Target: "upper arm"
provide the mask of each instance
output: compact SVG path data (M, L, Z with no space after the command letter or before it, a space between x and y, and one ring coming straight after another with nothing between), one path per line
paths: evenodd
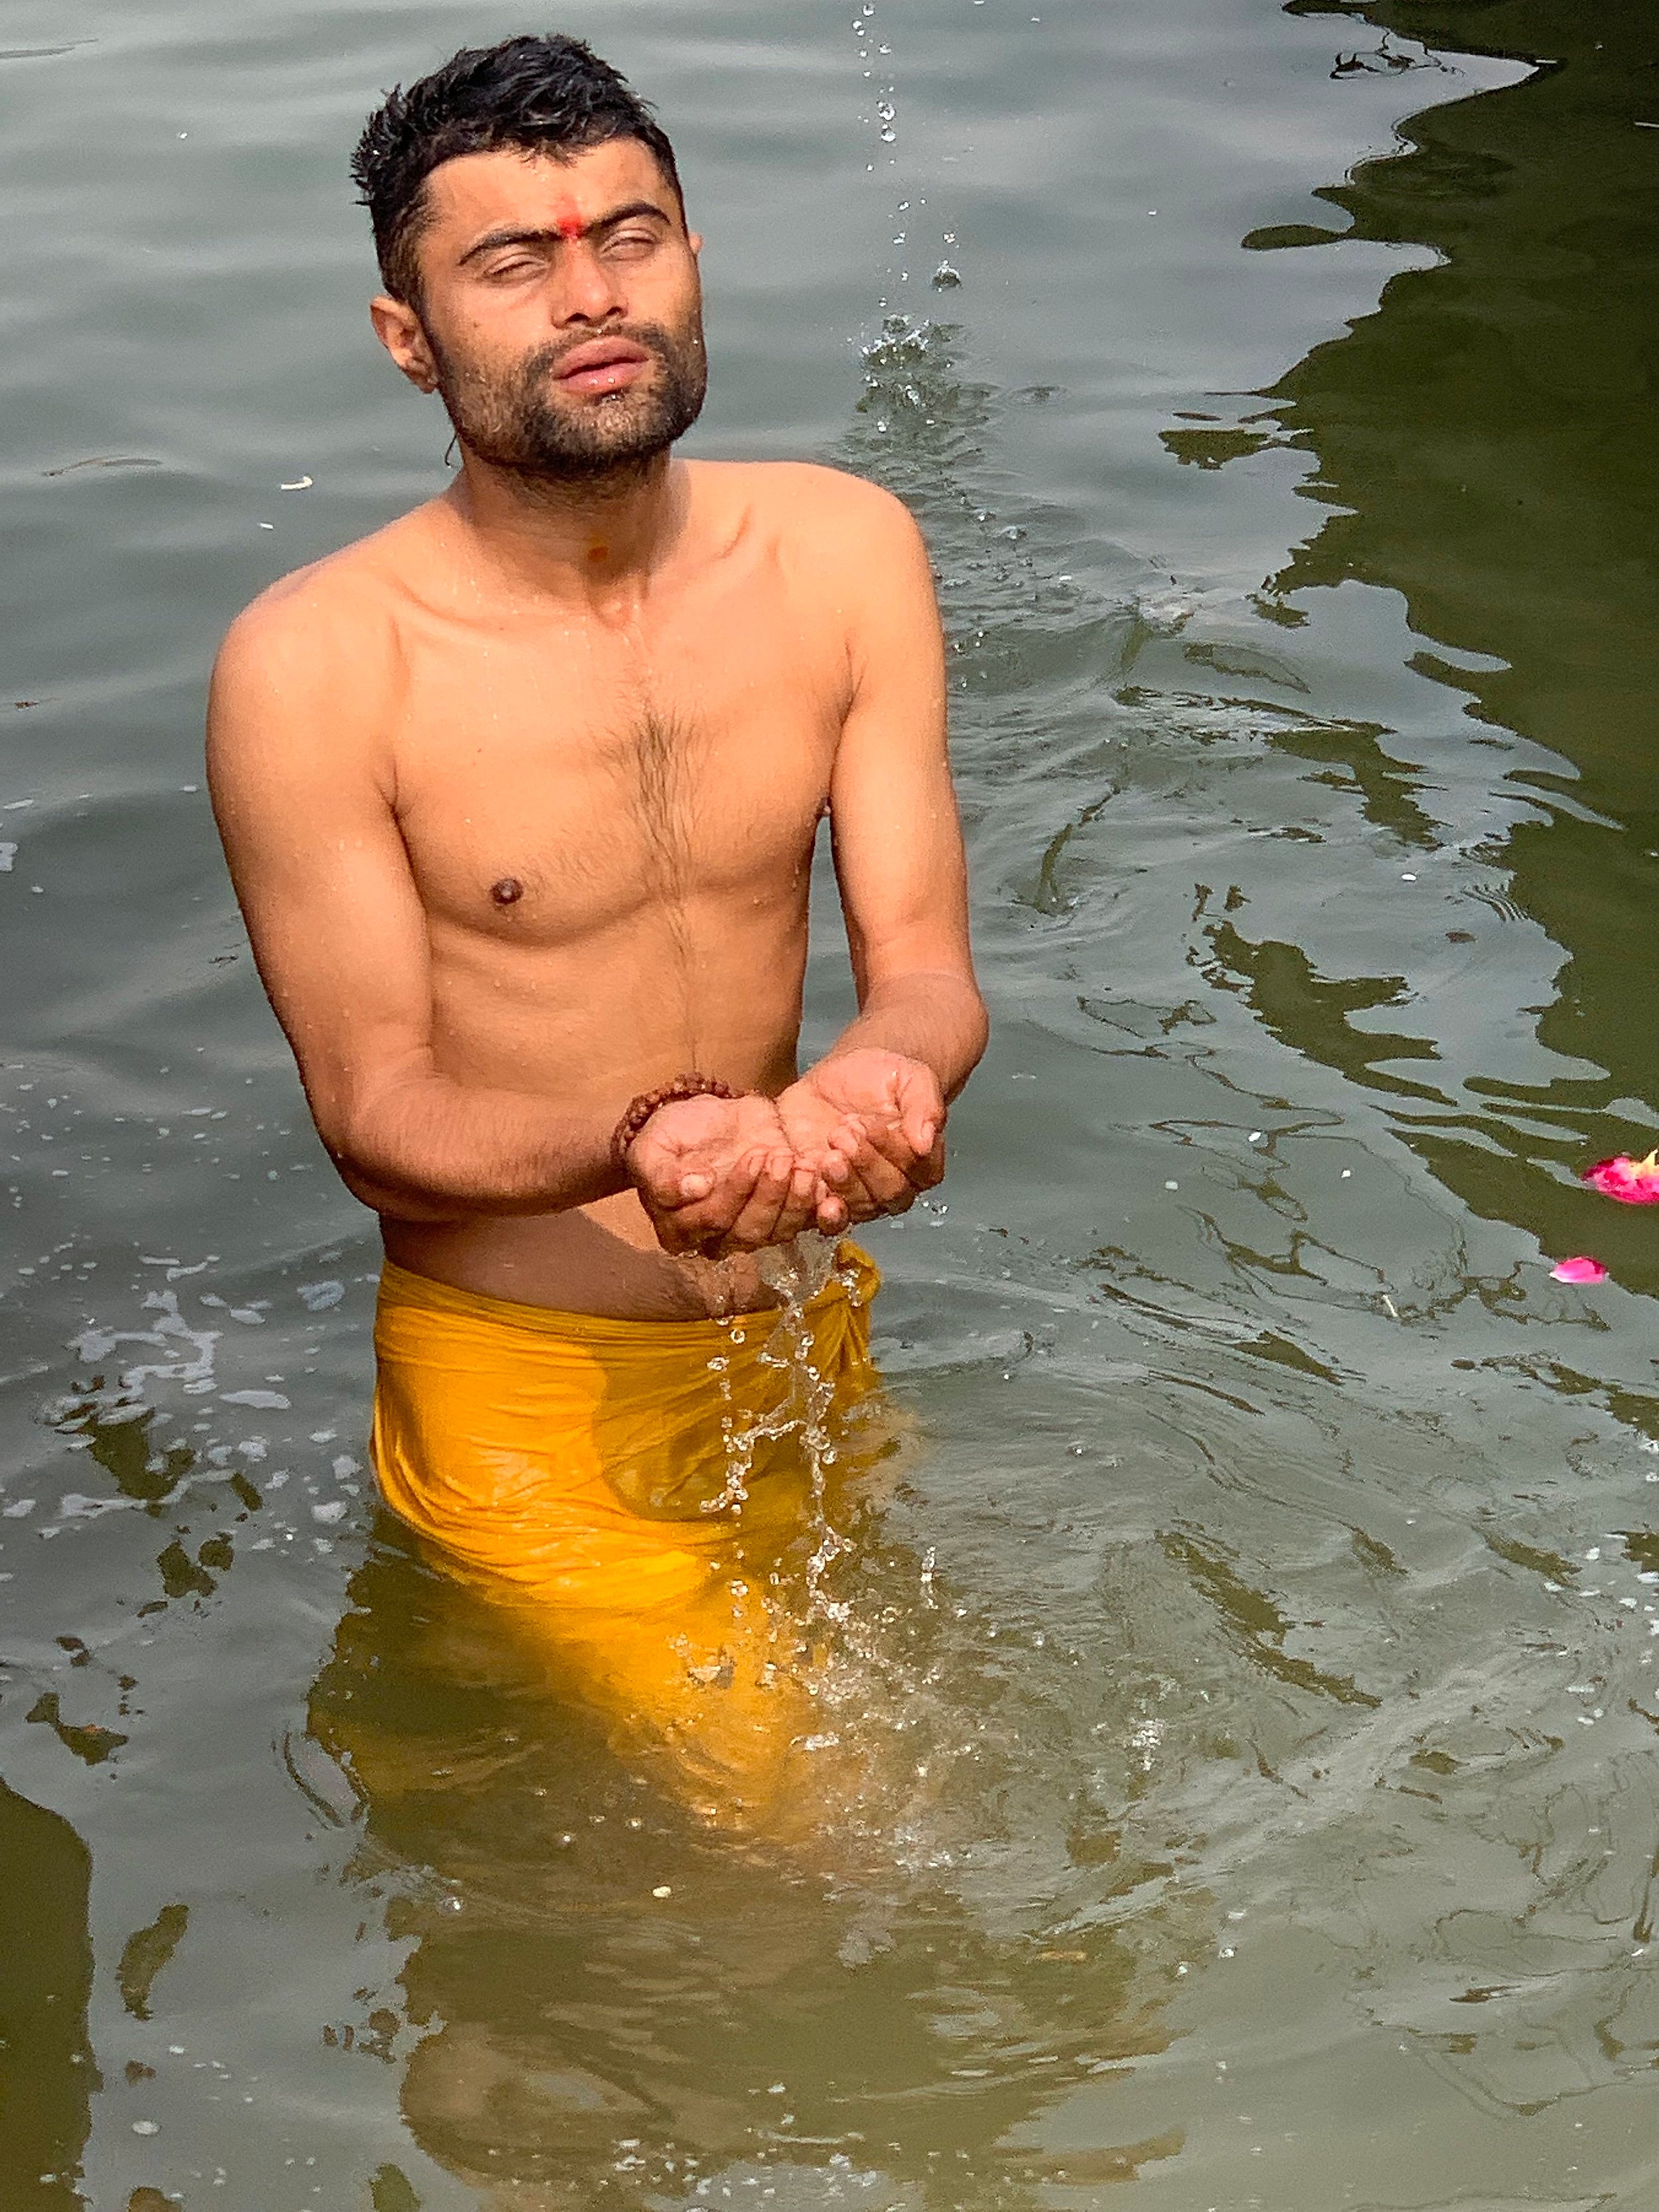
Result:
M955 973L971 984L965 860L948 759L944 644L926 545L913 519L897 500L861 483L831 547L840 573L833 580L846 612L850 702L837 749L830 794L836 862L860 1001L887 975L920 969Z
M208 773L214 811L260 975L294 1050L323 1141L337 1152L345 1149L356 1113L378 1087L430 1066L431 993L426 924L396 818L374 706L373 629L337 636L337 623L292 602L256 605L231 629L215 670L209 712Z

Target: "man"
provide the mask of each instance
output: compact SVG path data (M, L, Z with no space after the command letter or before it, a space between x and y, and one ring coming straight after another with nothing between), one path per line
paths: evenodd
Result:
M701 1649L738 1706L759 1698L774 1630L744 1614L731 1567L769 1521L774 1552L799 1517L800 1441L824 1409L788 1399L769 1338L767 1250L906 1207L942 1174L945 1109L982 1051L986 1024L969 956L962 845L946 765L941 643L925 550L905 510L869 483L817 466L689 464L670 457L705 393L697 253L668 139L618 75L574 40L528 36L457 55L371 118L354 164L373 222L385 289L370 310L380 341L416 389L440 393L454 428L462 472L447 494L266 592L232 627L215 672L208 747L215 810L263 979L295 1053L317 1126L346 1183L380 1214L387 1260L377 1331L376 1466L389 1503L455 1560L520 1592L592 1698L679 1747L684 1770L753 1781L730 1728L685 1708ZM797 1074L810 858L827 813L861 1011L823 1061ZM794 1323L799 1369L848 1400L864 1384L868 1264L849 1249ZM775 1784L780 1728L744 1707L735 1734L763 1738Z

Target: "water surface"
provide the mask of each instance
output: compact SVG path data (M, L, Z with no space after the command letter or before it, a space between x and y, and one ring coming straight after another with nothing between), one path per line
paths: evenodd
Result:
M6 584L0 895L8 935L0 1788L0 2205L203 2208L1007 2208L1644 2207L1659 2196L1652 1923L1659 1553L1655 1222L1585 1193L1579 1165L1659 1139L1659 1078L1645 986L1656 955L1655 292L1659 29L1643 0L1293 1L848 0L839 9L621 0L566 15L660 101L704 232L716 382L698 451L837 459L901 490L929 532L951 636L957 746L994 1034L939 1200L880 1231L879 1348L906 1435L890 1498L839 1587L850 1612L827 1700L890 1752L887 1784L827 1808L819 1850L782 1859L701 1835L375 1517L363 1464L374 1243L316 1146L224 883L200 786L201 685L223 623L271 577L383 521L442 482L445 429L377 356L362 310L373 270L343 160L380 90L522 16L395 0L238 18L189 1L13 0L4 39ZM828 914L811 1011L821 1039L848 1003ZM1553 1283L1550 1261L1584 1251L1611 1268L1600 1289Z

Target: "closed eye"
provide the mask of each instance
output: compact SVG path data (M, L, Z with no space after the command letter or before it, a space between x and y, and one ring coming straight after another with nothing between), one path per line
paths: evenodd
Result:
M483 273L488 282L510 282L526 277L539 276L544 271L545 264L542 259L526 255L520 255L507 260L490 264Z
M642 228L630 228L614 233L606 240L605 250L611 253L621 253L629 258L637 258L655 250L661 241L656 232Z

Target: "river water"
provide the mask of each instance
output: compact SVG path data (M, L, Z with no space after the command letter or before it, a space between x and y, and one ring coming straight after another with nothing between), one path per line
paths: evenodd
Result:
M379 91L523 16L406 0L228 13L187 0L10 0L0 63L6 453L0 908L7 936L0 1668L0 2207L269 2212L849 2205L949 2212L1650 2206L1659 2202L1659 1984L1652 1947L1659 1711L1659 1222L1587 1193L1577 1169L1659 1138L1659 1058L1646 979L1659 946L1655 398L1659 27L1650 0L842 0L836 6L621 0L565 14L660 102L705 234L714 390L697 451L837 459L898 489L929 532L952 642L956 742L995 1041L954 1120L955 1169L936 1202L878 1231L878 1346L904 1437L884 1507L840 1573L844 1717L899 1745L914 1787L827 1811L817 1848L780 1859L696 1829L537 1680L472 1601L428 1574L375 1516L363 1462L374 1243L313 1139L220 869L198 765L202 682L225 621L271 577L385 520L441 482L446 429L378 357L362 313L372 265L343 161ZM827 914L810 1024L821 1040L847 1002ZM1552 1281L1552 1260L1587 1252L1612 1271L1598 1288Z

